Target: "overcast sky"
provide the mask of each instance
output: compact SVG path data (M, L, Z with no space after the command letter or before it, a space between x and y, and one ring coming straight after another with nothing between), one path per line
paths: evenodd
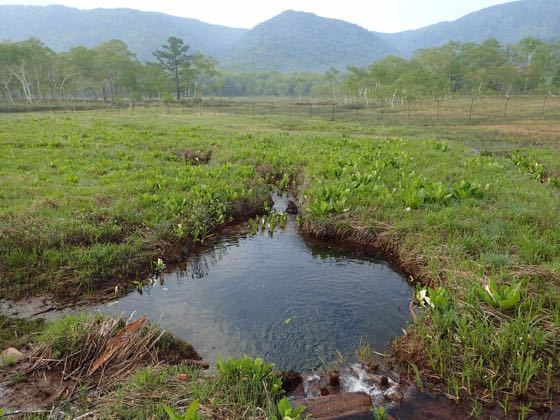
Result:
M157 11L174 15L199 19L206 22L238 27L249 28L287 9L312 12L322 16L341 19L357 24L371 30L386 32L395 32L409 29L413 29L446 20L454 20L466 14L492 5L510 2L510 0L308 0L157 0L15 0L0 0L0 4L24 4L45 5L55 3L85 9L100 7L107 8L124 7L150 11Z

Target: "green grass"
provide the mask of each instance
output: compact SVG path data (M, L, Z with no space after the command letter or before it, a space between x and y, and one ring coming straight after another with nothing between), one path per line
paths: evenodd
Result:
M0 315L0 351L1 351L9 347L13 347L19 350L28 343L33 336L41 330L44 323L43 320L38 319L36 320L28 320Z
M278 414L276 404L282 393L272 385L280 382L280 378L270 370L263 376L253 376L253 371L245 372L219 371L212 373L184 365L149 367L140 370L102 398L96 412L102 418L123 418L127 419L146 418L166 418L163 403L172 407L179 412L184 412L193 401L197 400L199 404L198 413L204 418L270 418ZM237 365L246 365L246 359L230 362Z
M436 290L445 289L446 304L427 311L397 344L394 356L413 374L417 368L425 375L421 380L440 378L444 392L489 403L513 401L535 410L553 404L559 394L560 296L560 189L551 183L538 181L510 158L516 148L555 174L560 165L555 145L539 146L538 139L527 148L520 136L501 134L494 148L494 131L463 131L456 127L387 127L363 123L316 120L292 120L286 116L260 117L254 120L232 115L195 116L178 113L158 114L146 110L141 114L96 112L0 116L0 176L5 186L0 193L0 284L2 295L16 297L49 292L60 298L82 295L114 284L143 278L159 258L168 263L182 245L197 241L228 222L261 210L272 185L293 186L301 205L303 228L319 237L349 237L389 251L412 278ZM520 283L521 300L512 310L499 311L482 299L479 291L492 278L500 287ZM194 166L180 159L183 151L213 152L209 164Z
M247 356L237 360L230 359L218 363L217 372L207 372L192 368L186 365L150 367L140 370L131 377L125 380L103 398L97 412L102 418L161 418L166 411L163 402L177 412L183 412L196 400L199 404L197 412L204 418L272 418L278 414L277 402L283 394L280 376L273 371L274 365L265 363L262 359L254 359Z
M1 175L4 187L0 193L0 217L2 277L0 281L5 296L20 297L31 294L51 293L61 298L82 295L103 286L105 280L132 280L145 274L153 268L153 262L159 257L169 260L181 244L202 239L220 225L255 212L261 208L268 191L263 178L249 165L231 159L216 145L228 139L221 134L208 143L208 128L177 125L165 128L149 127L139 128L112 122L87 121L68 117L43 115L20 119L11 117L0 129L0 146L3 155ZM191 148L216 149L217 161L209 165L193 166L182 161L180 156L183 151ZM248 154L249 149L236 151Z
M65 316L58 320L46 324L41 332L35 340L40 345L49 346L52 350L53 357L59 359L72 354L84 345L84 341L92 330L96 330L104 320L104 316L100 315L93 316L83 313L79 313Z

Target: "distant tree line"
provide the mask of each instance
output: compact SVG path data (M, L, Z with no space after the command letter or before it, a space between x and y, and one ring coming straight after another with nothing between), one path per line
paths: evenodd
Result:
M365 68L349 67L347 75L342 83L341 90L355 97L366 101L373 98L380 98L403 101L423 97L441 97L457 95L499 95L558 94L560 90L560 43L547 43L529 37L515 45L503 46L493 38L481 44L451 42L441 47L418 50L410 60L394 56L390 56Z
M3 101L8 102L22 100L34 103L46 100L92 99L108 101L123 98L138 100L143 99L166 98L174 92L177 98L186 97L195 97L215 90L213 83L218 74L214 60L199 53L187 54L189 47L180 39L171 37L161 50L156 51L154 55L157 61L145 63L139 62L126 44L118 40L107 41L94 48L76 47L67 52L56 53L34 38L20 42L0 42L0 90Z
M531 38L525 39L516 45L504 46L492 38L481 44L451 42L441 47L420 50L409 60L394 56L390 56L365 68L348 67L345 73L332 68L325 73L283 73L271 72L249 73L219 72L216 60L196 52L190 54L188 45L182 39L172 37L154 53L154 62L141 63L125 43L116 39L92 48L76 47L67 52L54 52L35 38L20 42L0 42L0 85L1 99L5 102L26 101L34 104L45 100L64 101L78 99L112 101L118 99L140 100L198 98L204 96L244 96L291 97L298 102L307 97L330 97L334 100L367 102L373 100L403 101L423 97L438 97L458 95L560 94L560 43L547 43Z

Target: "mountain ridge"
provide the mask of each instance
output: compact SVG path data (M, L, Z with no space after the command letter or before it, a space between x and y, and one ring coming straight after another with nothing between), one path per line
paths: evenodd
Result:
M256 26L242 36L232 52L224 58L223 64L226 68L264 70L271 68L280 71L287 71L297 65L306 71L324 71L331 67L339 67L345 59L344 66L349 65L364 66L389 54L397 52L394 48L373 33L357 25L342 20L320 17L311 13L292 10L288 10Z
M560 3L556 0L519 0L492 6L470 13L456 20L437 23L422 28L394 33L375 33L381 38L390 43L407 56L411 56L415 50L420 49L440 46L450 41L467 42L482 42L491 37L504 44L516 43L522 39L530 36L547 41L552 41L560 39Z
M517 42L523 38L531 36L547 41L560 40L560 0L520 0L493 6L473 12L453 21L442 22L422 28L394 33L375 32L342 20L321 17L311 13L288 10L250 29L234 28L206 23L196 19L173 16L157 12L145 12L132 9L101 9L83 10L59 5L43 6L24 6L0 5L0 40L20 41L32 37L37 38L56 51L63 51L80 45L91 47L112 39L119 39L125 42L141 61L153 61L153 52L171 36L182 37L195 51L214 56L219 62L222 69L237 71L324 71L333 66L342 71L347 65L364 66L391 54L409 57L418 49L439 46L451 41L481 42L492 36L504 44Z
M0 40L20 41L34 36L56 51L63 51L78 46L91 47L112 39L119 39L125 42L137 55L143 61L153 60L152 53L171 35L184 38L193 50L199 50L211 55L220 56L248 30L205 23L196 19L173 16L157 12L147 12L124 8L114 9L99 8L86 10L57 5L50 6L0 6ZM51 21L63 21L64 30L58 25L53 25Z

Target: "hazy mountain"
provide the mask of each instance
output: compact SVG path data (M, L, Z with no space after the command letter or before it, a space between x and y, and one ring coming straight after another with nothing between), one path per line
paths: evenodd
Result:
M504 43L514 43L530 35L544 40L560 40L560 0L522 0L495 6L478 11L452 22L444 22L416 30L392 34L376 33L340 20L324 18L308 13L287 11L249 30L208 24L197 20L127 9L107 9L81 10L59 6L0 6L0 40L22 40L33 36L41 40L48 46L58 51L81 45L90 47L111 39L120 39L127 43L141 60L153 60L152 54L171 34L185 39L193 49L217 58L222 68L238 70L323 71L332 66L342 70L349 64L364 66L389 54L410 55L417 49L442 45L451 40L481 42L492 36Z
M172 35L184 38L193 50L198 50L213 56L222 56L247 30L208 24L194 19L176 17L159 13L145 12L129 9L105 9L81 10L60 6L0 6L0 40L20 41L34 36L56 51L61 51L82 45L89 47L95 46L102 42L114 39L122 40L135 52L140 60L154 60L152 53Z
M310 13L287 11L257 26L242 36L230 54L226 55L222 63L224 67L245 70L265 70L288 71L296 70L317 71L324 71L331 67L345 69L348 64L364 66L389 54L397 52L393 47L373 33L356 25L340 20L323 18Z
M524 38L533 37L548 41L560 39L560 0L523 0L490 7L467 15L453 22L443 22L416 30L402 32L394 34L376 34L405 54L410 56L416 49L439 46L451 41L474 42L481 42L493 36L503 44L516 43Z

